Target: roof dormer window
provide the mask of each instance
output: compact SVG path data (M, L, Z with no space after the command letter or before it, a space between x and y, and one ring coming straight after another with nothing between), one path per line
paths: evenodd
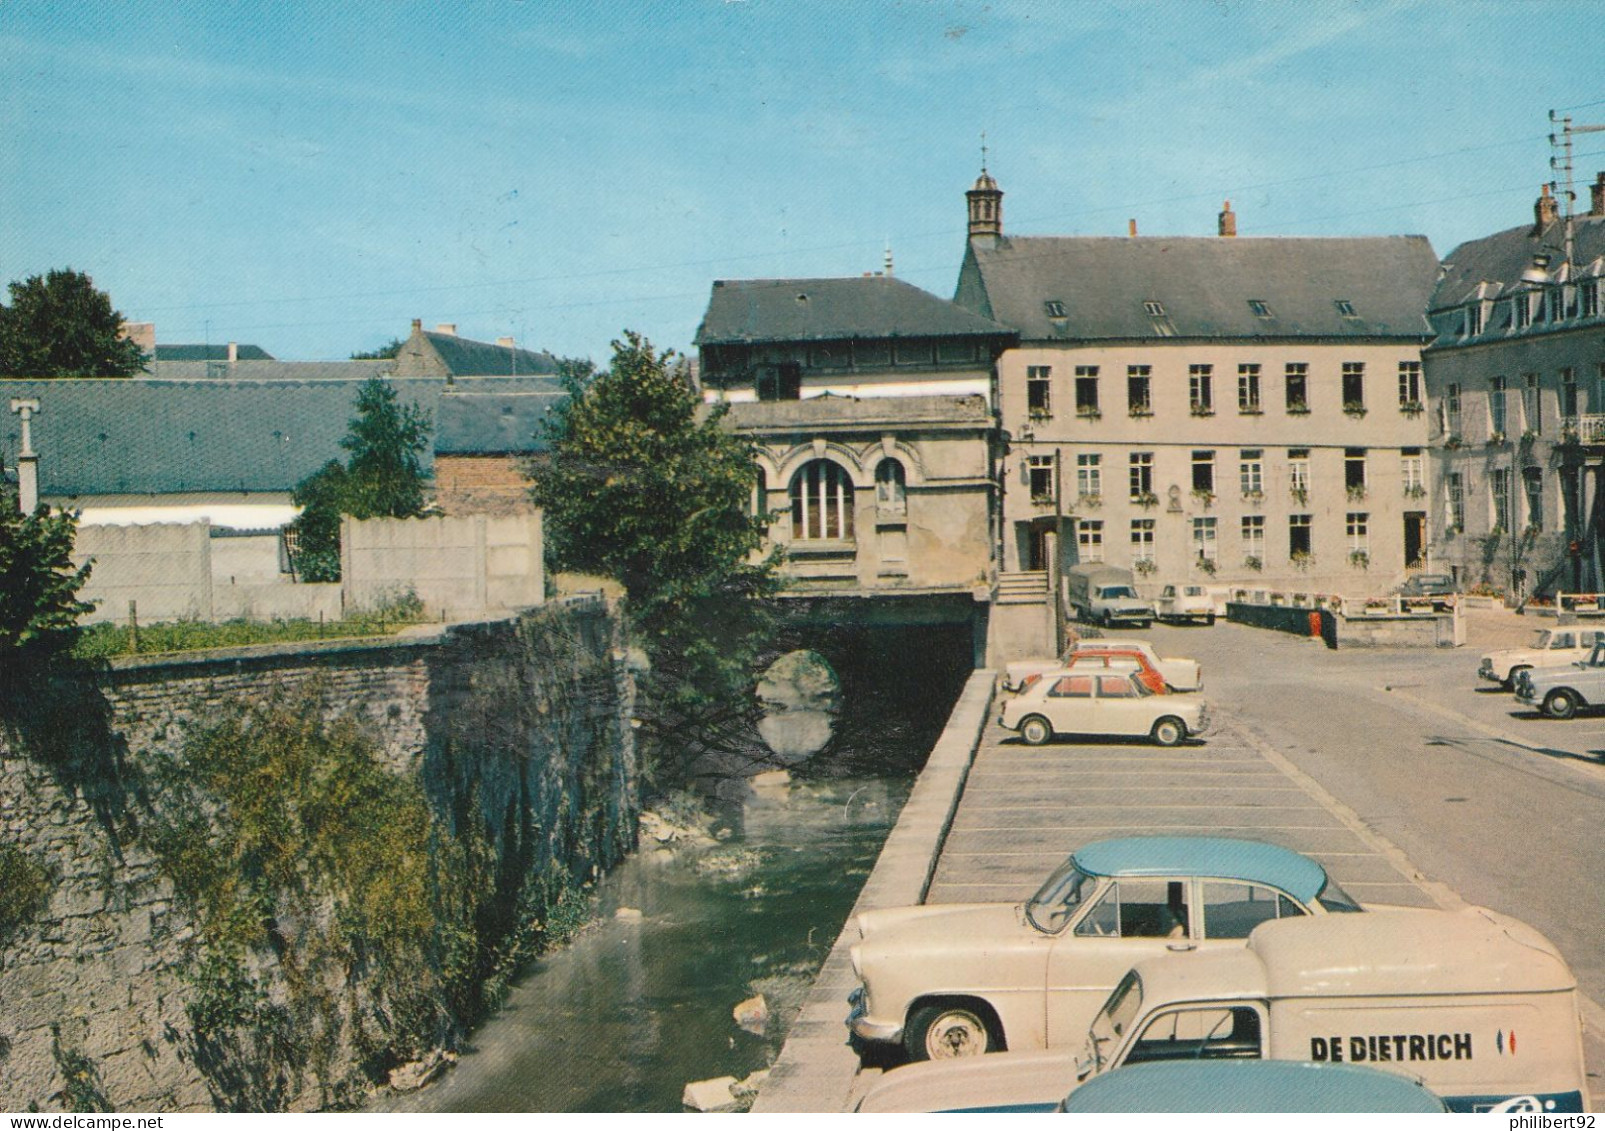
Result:
M1346 319L1356 319L1358 316L1351 301L1346 299L1335 299L1334 304L1340 316Z
M1148 300L1144 302L1145 311L1149 316L1156 317L1165 317L1165 310L1161 302L1153 300Z
M1054 319L1062 319L1066 317L1066 308L1063 300L1045 300L1044 305L1045 311L1048 317Z
M1268 320L1274 317L1273 312L1266 301L1259 299L1248 299L1248 303L1254 315L1259 318Z

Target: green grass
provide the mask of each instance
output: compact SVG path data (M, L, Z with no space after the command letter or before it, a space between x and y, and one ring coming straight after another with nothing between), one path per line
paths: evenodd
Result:
M180 621L138 626L137 632L126 625L102 624L85 627L72 653L83 660L140 654L168 653L243 645L360 637L391 634L422 620L414 610L389 609L328 622L301 620L246 621L242 619L220 622Z

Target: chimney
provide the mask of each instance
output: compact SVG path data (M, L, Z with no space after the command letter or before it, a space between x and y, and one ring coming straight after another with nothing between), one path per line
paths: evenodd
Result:
M456 336L457 330L456 324L452 323L438 323L436 329L435 333L452 336Z
M515 338L508 336L497 337L495 344L499 347L510 349L514 349L516 346Z
M1128 237L1135 238L1138 234L1138 227L1136 218L1132 218L1128 220Z
M1236 218L1235 214L1231 209L1230 201L1226 200L1223 205L1223 209L1218 215L1218 236L1223 237L1233 238L1237 237Z
M885 248L884 261L884 275L890 278L893 274L893 254L889 242Z
M422 325L421 318L413 318L411 322L411 328L414 333L421 332L421 327Z
M238 345L235 341L230 341L227 346L227 360L230 365L237 363L238 359Z
M1591 196L1591 205L1589 215L1599 217L1605 217L1605 170L1597 174L1596 181L1590 186Z
M1535 203L1534 209L1535 217L1535 225L1532 235L1541 235L1542 231L1558 219L1558 203L1551 193L1550 185L1546 183L1541 186L1541 194Z
M10 409L21 417L21 443L17 463L19 493L18 498L19 511L26 515L32 515L39 505L38 474L38 454L32 450L30 424L32 415L40 410L40 402L35 399L14 399L10 401Z
M119 330L119 336L134 343L143 351L148 354L155 354L155 325L151 322L123 322Z

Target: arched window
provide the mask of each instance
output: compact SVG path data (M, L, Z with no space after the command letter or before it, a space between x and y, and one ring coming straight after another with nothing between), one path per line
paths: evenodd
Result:
M841 465L822 459L805 464L794 476L790 489L792 517L792 536L794 540L849 540L853 538L854 491L849 474Z
M885 458L878 464L876 471L876 503L879 510L901 512L905 510L906 488L905 474L902 464L894 458Z

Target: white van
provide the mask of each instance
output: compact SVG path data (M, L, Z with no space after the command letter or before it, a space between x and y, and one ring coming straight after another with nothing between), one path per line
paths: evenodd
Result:
M954 1111L1057 1104L1082 1081L1123 1066L1165 1060L1266 1059L1364 1065L1417 1078L1456 1111L1519 1110L1552 1113L1585 1111L1587 1094L1576 980L1558 951L1541 934L1516 920L1479 907L1454 912L1405 910L1269 921L1254 930L1245 948L1145 960L1125 976L1094 1019L1080 1054L1008 1053L897 1068L867 1092L859 1111Z

